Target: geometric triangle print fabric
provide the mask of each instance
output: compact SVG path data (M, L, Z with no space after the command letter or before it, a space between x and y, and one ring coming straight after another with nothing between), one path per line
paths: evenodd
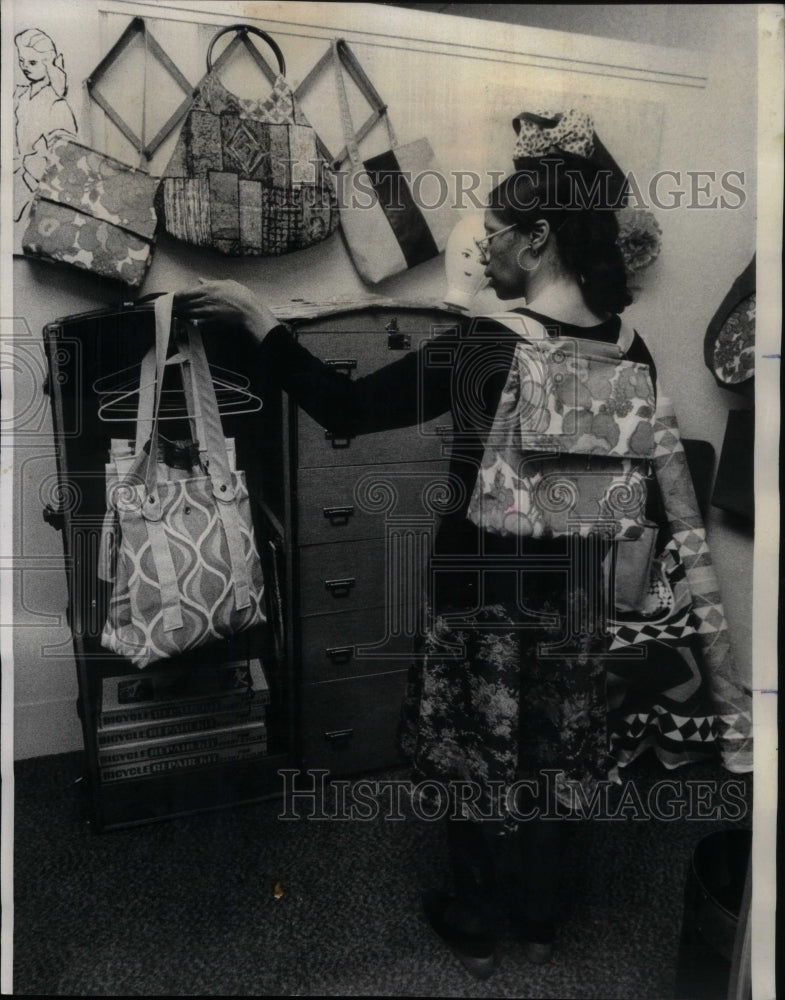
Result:
M688 596L664 621L613 622L614 648L636 645L646 649L649 672L655 664L680 659L692 682L685 678L643 710L629 711L629 699L634 697L635 684L624 697L621 690L634 676L636 667L632 662L629 671L620 670L624 680L617 692L613 731L629 760L650 744L659 755L675 764L692 758L710 744L716 744L726 768L738 773L752 769L751 690L738 676L730 647L728 628L704 527L672 405L666 397L658 397L653 464L672 541L669 546L681 567ZM705 692L709 700L700 701L700 692Z

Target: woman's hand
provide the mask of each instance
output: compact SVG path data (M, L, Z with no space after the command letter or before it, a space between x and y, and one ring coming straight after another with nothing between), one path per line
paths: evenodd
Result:
M268 332L278 324L278 320L264 303L245 286L235 280L211 280L199 279L198 284L175 294L174 302L175 314L185 319L232 327L243 332L254 342L260 344Z

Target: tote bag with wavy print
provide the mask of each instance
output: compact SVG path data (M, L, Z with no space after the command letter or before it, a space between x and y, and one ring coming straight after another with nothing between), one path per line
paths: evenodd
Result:
M194 469L169 468L159 433L161 394L171 320L172 296L167 294L156 301L156 388L150 442L139 448L127 471L108 486L108 505L115 532L109 562L114 584L101 640L104 647L126 657L139 667L233 635L263 622L264 580L252 526L250 504L244 473L233 470L222 431L218 407L200 334L189 327L186 342L180 345L191 379L189 416L199 432Z

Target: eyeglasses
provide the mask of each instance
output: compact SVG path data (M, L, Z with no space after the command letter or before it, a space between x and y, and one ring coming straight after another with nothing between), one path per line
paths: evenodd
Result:
M517 228L517 224L513 224L496 231L483 238L473 240L476 246L483 257L487 257L490 242L498 236L512 229Z

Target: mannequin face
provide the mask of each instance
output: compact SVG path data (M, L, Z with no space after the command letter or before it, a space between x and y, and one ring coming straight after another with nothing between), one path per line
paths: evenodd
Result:
M445 264L447 283L445 303L465 310L469 309L476 293L484 287L486 282L484 274L485 266L484 260L475 241L484 236L483 217L478 213L472 213L459 221L453 229L448 239L445 251Z
M526 295L526 273L518 265L517 257L520 251L529 244L527 238L518 228L508 228L509 224L494 212L489 210L485 214L485 237L490 238L484 256L485 268L484 272L489 284L499 299L505 300L518 298Z
M469 283L478 281L480 276L483 274L484 268L478 249L474 244L467 240L459 251L459 255L461 263L460 275Z
M31 48L22 46L19 50L19 65L22 72L26 79L32 83L37 83L45 79L46 75L46 69L41 54Z

